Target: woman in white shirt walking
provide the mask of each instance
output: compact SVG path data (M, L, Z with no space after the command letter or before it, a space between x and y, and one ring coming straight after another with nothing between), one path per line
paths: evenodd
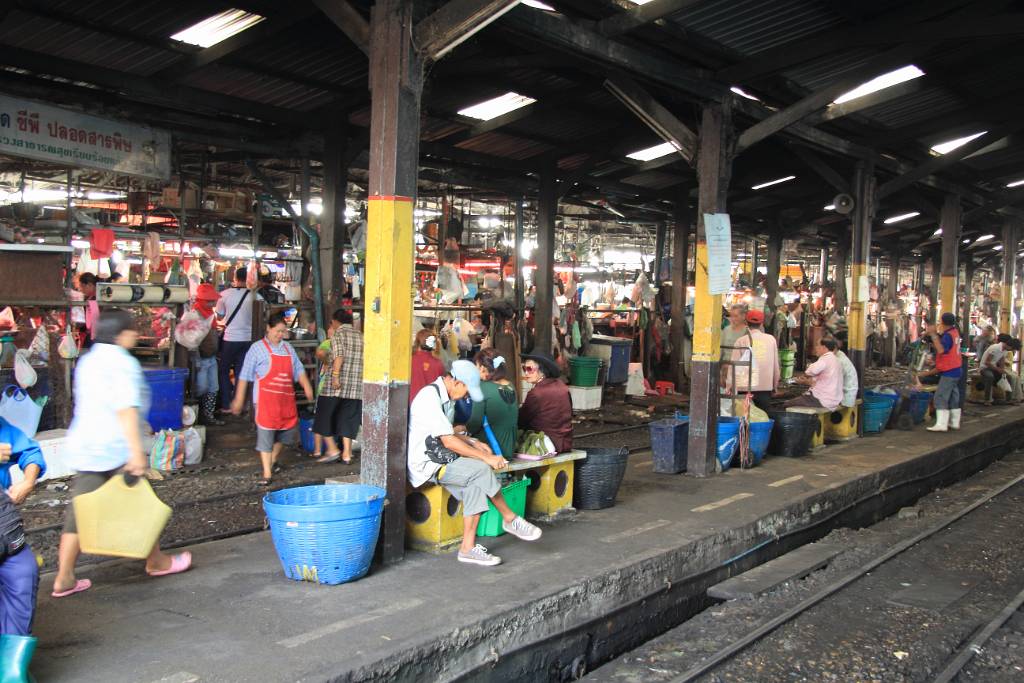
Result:
M94 491L115 475L121 473L138 477L144 475L148 467L148 459L142 448L142 423L149 409L150 395L141 367L129 351L136 345L138 338L131 314L117 309L103 312L96 325L93 346L77 365L75 371L74 415L67 436L71 467L76 471L71 487L72 498ZM91 580L75 578L75 566L80 550L73 504L68 506L59 548L58 569L52 592L54 598L65 597L91 588ZM172 556L163 553L156 544L147 558L145 568L149 576L162 576L186 571L191 565L192 557L188 551Z

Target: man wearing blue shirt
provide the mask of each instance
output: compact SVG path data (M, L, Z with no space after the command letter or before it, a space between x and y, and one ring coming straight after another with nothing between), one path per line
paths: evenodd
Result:
M15 504L22 504L34 487L38 477L45 473L46 467L42 453L36 441L28 437L19 429L0 417L0 489L6 490ZM24 475L24 480L12 485L10 469L14 465L18 465Z

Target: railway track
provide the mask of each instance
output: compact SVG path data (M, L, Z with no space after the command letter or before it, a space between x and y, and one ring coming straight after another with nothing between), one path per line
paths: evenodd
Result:
M727 664L741 653L765 639L782 626L798 618L809 610L854 584L874 570L953 525L981 507L1024 482L1024 474L994 489L967 506L943 518L920 533L899 543L795 605L722 648L672 679L672 683L687 683L698 680ZM970 638L945 665L944 669L933 679L937 683L951 682L991 637L1024 603L1024 591L1020 591L1003 607L993 619Z

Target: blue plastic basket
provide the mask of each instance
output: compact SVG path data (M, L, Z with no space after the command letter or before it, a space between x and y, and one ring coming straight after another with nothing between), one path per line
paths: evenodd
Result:
M147 420L154 431L165 429L180 429L182 425L182 412L184 401L185 382L189 374L188 369L168 368L146 368L144 372L144 376L149 386L151 397L151 402Z
M931 392L913 392L910 397L910 410L912 418L914 424L920 424L924 422L928 408L931 403L933 395Z
M889 420L892 407L890 402L886 401L877 403L865 404L862 410L863 428L864 433L879 433L883 431Z
M367 573L377 541L386 491L376 486L352 484L331 484L299 487L271 492L264 497L264 509L269 521L274 545L286 576L293 580L334 585L361 578Z
M734 456L737 450L739 442L739 430L740 422L738 418L732 417L719 417L717 429L717 455L723 472L729 469Z

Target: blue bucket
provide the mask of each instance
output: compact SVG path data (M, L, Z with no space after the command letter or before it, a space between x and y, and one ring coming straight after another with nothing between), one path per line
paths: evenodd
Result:
M765 422L751 422L749 425L749 449L753 457L755 464L759 464L765 456L768 446L775 421L770 419Z
M738 436L740 422L738 418L730 417L718 417L717 440L717 452L719 461L723 472L729 469L732 460L737 450L739 441Z
M883 431L889 420L890 414L893 406L887 401L878 403L865 403L862 412L863 429L864 433L879 433Z
M933 396L932 392L912 392L910 398L910 411L914 425L923 423Z
M385 497L385 490L375 486L352 484L331 484L290 488L268 493L263 500L265 512L269 521L274 545L286 576L292 580L334 585L361 578L367 573L375 550Z
M315 440L313 430L314 421L312 417L300 417L299 422L300 441L302 449L309 454L315 452Z
M178 430L182 428L182 414L185 390L185 382L189 375L189 370L181 368L145 368L143 373L149 387L151 395L151 400L147 419L151 427L155 431L166 429Z

